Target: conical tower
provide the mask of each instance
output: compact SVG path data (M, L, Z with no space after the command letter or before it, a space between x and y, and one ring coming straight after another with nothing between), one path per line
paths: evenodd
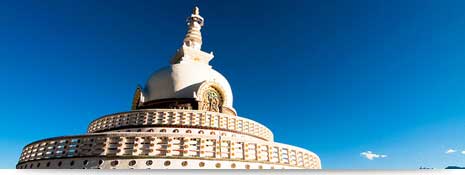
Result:
M193 11L191 15L188 19L188 31L184 40L184 45L185 45L192 48L200 50L201 49L202 41L202 36L200 31L202 26L204 25L204 19L200 16L200 12L198 6L194 7Z

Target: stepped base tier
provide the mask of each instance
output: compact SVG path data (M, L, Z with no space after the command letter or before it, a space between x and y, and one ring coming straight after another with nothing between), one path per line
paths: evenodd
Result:
M311 152L304 149L272 141L272 134L268 128L254 121L240 117L220 113L192 110L152 109L154 110L141 110L105 116L94 121L89 125L88 134L84 135L59 137L42 140L27 145L24 149L19 162L16 168L69 168L142 169L162 168L171 169L189 168L194 169L236 168L241 169L287 169L306 168L317 169L321 168L318 156Z
M57 137L34 142L24 147L16 168L21 169L180 169L321 169L321 163L319 157L315 154L302 148L274 142L273 133L265 126L252 120L237 116L237 112L233 106L233 94L229 83L226 78L208 64L214 54L201 51L202 37L200 30L204 23L204 19L199 14L199 10L196 6L188 20L188 30L182 46L171 59L171 65L158 70L148 79L145 88L137 87L133 98L131 111L104 116L91 122L85 135Z

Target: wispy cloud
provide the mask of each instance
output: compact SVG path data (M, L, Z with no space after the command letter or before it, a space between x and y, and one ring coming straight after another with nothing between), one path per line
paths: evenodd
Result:
M465 151L460 152L463 154L465 154Z
M360 153L361 156L369 160L374 160L376 158L385 158L388 156L386 155L380 154L376 154L371 151L368 151Z
M457 150L453 149L449 149L444 153L449 154L451 154L457 152ZM462 153L463 154L464 154L463 150Z

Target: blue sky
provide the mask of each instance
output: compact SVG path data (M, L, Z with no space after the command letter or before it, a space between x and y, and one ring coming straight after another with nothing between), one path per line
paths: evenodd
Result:
M384 1L378 0L324 0L318 1L237 0L233 1L198 1L206 25L203 29L204 42L203 51L214 51L213 67L227 77L233 89L235 107L240 115L263 123L273 131L276 141L299 146L318 153L325 169L417 169L421 166L443 168L449 165L465 166L465 142L462 137L465 132L465 17L465 1L401 0ZM162 1L141 0L137 1L49 0L5 0L0 2L0 110L3 125L0 130L0 168L14 168L23 146L35 140L50 137L85 133L88 123L99 116L129 110L134 90L137 84L145 84L146 79L156 70L167 65L169 59L180 45L186 31L185 20L194 5L193 1L184 0ZM367 151L387 157L370 160L360 154ZM446 154L447 149L455 149L454 153Z

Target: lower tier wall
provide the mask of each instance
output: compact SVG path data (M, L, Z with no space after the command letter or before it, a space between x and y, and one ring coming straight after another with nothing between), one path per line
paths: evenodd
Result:
M276 164L256 163L236 161L223 161L213 160L191 159L140 159L136 158L132 159L117 159L99 158L93 157L95 158L67 158L59 159L41 160L31 161L26 163L18 164L16 168L19 169L300 169L299 167Z

